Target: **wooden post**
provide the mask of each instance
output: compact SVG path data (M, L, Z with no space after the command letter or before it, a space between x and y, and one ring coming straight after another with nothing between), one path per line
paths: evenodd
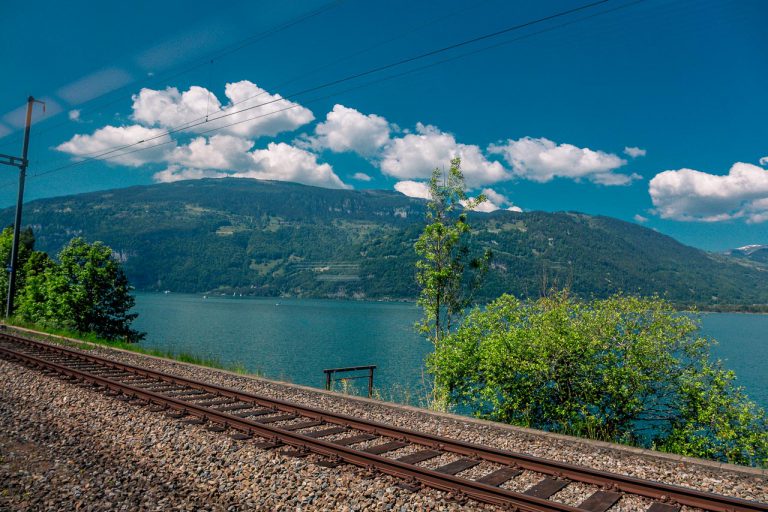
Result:
M373 366L369 368L369 372L368 393L368 398L372 398L373 380L374 370L375 366L374 368Z

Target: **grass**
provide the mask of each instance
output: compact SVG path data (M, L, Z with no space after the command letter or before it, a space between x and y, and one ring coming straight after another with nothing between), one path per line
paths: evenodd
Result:
M9 328L18 327L34 330L48 335L38 336L45 340L85 350L94 349L91 344L124 350L141 354L163 358L210 368L219 369L243 375L263 376L263 372L258 370L254 371L249 371L241 361L229 364L222 363L218 358L206 357L182 351L174 351L143 347L135 343L129 343L118 340L108 340L91 333L82 333L45 325L39 325L14 318L4 322ZM73 339L80 341L74 343L54 336ZM23 335L30 336L25 331Z

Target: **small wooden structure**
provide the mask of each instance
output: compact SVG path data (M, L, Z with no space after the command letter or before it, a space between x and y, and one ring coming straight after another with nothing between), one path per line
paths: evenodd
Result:
M344 381L356 379L367 378L368 380L368 398L372 397L373 384L375 365L365 365L367 366L362 366L339 368L324 369L326 380L325 389L330 391L333 380ZM343 377L335 379L332 377L336 373L342 373L349 372L362 371L367 369L368 373L367 375L360 375L347 377Z

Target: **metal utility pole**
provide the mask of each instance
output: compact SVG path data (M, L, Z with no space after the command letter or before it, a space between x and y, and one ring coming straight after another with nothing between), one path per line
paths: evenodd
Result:
M23 199L26 171L28 164L28 151L31 123L32 110L34 103L44 103L31 96L29 96L27 104L24 139L23 142L22 157L20 158L7 155L0 155L0 163L18 167L20 171L19 176L19 183L16 212L15 216L11 258L9 269L8 291L6 307L6 317L10 317L13 310L13 300L15 292L15 287L19 246L19 241L22 213Z

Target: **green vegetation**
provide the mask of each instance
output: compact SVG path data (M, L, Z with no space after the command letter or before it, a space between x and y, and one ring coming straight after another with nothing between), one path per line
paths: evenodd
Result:
M414 244L422 231L427 202L394 192L367 190L332 190L287 183L232 178L161 184L32 201L25 210L25 220L35 231L38 249L55 255L75 236L102 241L113 249L131 283L139 290L279 296L417 300L419 291L415 278ZM474 248L494 251L486 279L476 295L478 300L491 300L506 292L522 298L538 297L554 283L583 298L604 298L618 292L642 295L659 294L680 307L719 308L733 304L741 309L768 304L768 264L754 259L712 254L686 246L648 228L610 218L570 212L513 212L501 210L491 213L469 212ZM0 212L0 222L13 222L12 208Z
M418 303L423 312L423 318L417 324L418 329L436 348L449 333L453 324L459 319L472 300L472 295L477 289L490 257L489 251L481 258L472 259L467 239L470 233L470 227L467 221L467 213L486 200L483 195L471 200L466 197L464 178L460 168L460 158L454 158L447 174L435 168L430 181L430 199L426 216L428 223L414 245L415 251L419 258L416 263L416 279L420 289ZM432 406L440 411L448 407L446 389L440 378L435 378L433 390Z
M59 253L57 262L50 259L46 253L32 252L27 259L21 273L20 286L16 295L16 306L15 315L24 320L71 330L82 333L93 333L99 337L111 340L119 339L132 342L142 339L144 335L129 327L138 314L129 313L135 302L127 279L119 263L113 258L111 249L100 242L89 244L81 238L75 238Z
M4 323L10 328L19 327L45 333L41 335L31 334L27 331L19 331L20 335L33 338L38 337L45 341L71 346L84 350L92 350L94 344L162 358L169 359L201 366L225 370L244 375L261 376L262 372L258 370L254 371L249 370L240 362L229 364L222 363L218 358L204 357L181 351L172 351L143 347L137 344L113 339L104 339L93 333L85 333L28 322L16 318ZM79 340L76 342L71 342L66 339Z
M134 342L145 336L129 327L137 315L129 312L134 305L131 288L119 262L114 259L111 249L100 242L89 244L80 238L74 238L59 252L58 261L52 260L46 253L35 250L35 239L30 228L21 232L14 314L19 320L82 333L92 333L101 338ZM7 265L10 260L13 230L7 227L0 235L0 259ZM8 273L2 272L0 282L0 289L7 295Z
M768 417L734 383L735 375L708 359L712 340L697 336L698 322L689 315L676 313L671 304L659 298L638 298L620 295L587 303L562 293L532 301L522 301L505 294L482 309L474 309L456 331L440 342L428 360L428 368L446 387L450 403L481 417L528 427L663 450L681 454L734 463L768 466Z

